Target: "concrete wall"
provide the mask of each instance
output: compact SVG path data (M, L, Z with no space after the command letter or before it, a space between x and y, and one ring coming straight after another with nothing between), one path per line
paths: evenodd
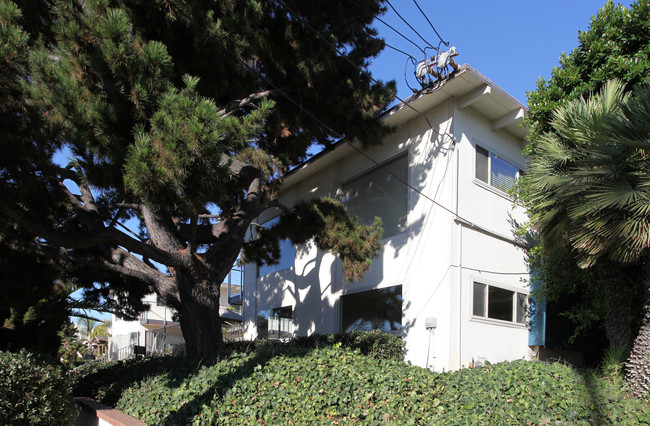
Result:
M112 408L97 402L91 398L79 397L75 399L77 410L77 415L74 424L76 426L143 426L147 424Z

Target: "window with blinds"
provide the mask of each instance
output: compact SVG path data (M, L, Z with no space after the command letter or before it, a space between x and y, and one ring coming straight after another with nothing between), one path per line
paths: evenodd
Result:
M380 217L383 224L384 238L406 231L408 204L408 159L407 155L403 154L343 184L341 188L341 198L350 214L359 218L360 222L369 225L373 223L375 217Z
M508 192L515 184L516 180L523 172L509 162L480 146L476 144L475 178L488 184L495 188L504 192Z

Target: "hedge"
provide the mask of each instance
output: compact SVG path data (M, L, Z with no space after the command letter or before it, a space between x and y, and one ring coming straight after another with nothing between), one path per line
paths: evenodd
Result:
M84 384L103 401L150 424L340 424L345 423L378 424L638 424L650 422L650 412L647 401L629 398L620 381L591 371L579 371L565 365L525 361L503 363L441 374L406 364L397 356L381 356L401 347L389 334L365 334L354 336L322 336L300 339L287 345L272 344L268 342L242 343L230 347L211 360L193 360L185 358L160 358L118 363L79 378L79 390ZM102 384L96 381L102 377L107 380Z
M14 353L0 351L0 418L4 424L19 425L66 425L71 424L74 413L74 405L71 392L71 383L68 377L61 367L53 365L28 352Z

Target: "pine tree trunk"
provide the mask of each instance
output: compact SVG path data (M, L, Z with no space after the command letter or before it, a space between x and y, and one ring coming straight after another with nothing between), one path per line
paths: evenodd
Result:
M179 312L181 328L185 342L187 356L205 358L215 353L223 344L221 321L219 315L219 307L220 285L204 280L198 283L192 283L187 279L179 281L179 291L181 299L181 308Z
M642 325L636 338L629 358L626 363L626 379L634 396L638 398L642 398L647 393L650 382L650 279L646 278L646 289L645 302L643 310L644 315Z
M633 335L630 320L630 306L622 291L625 284L621 281L625 278L620 275L620 270L607 261L603 261L598 267L599 280L603 283L606 297L605 304L605 326L607 337L611 347L622 347L627 349L631 349L633 340Z

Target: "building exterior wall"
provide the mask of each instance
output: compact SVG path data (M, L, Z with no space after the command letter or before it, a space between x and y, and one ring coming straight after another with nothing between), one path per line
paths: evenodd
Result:
M405 358L412 363L439 371L462 368L486 360L492 362L526 358L528 331L526 324L491 319L473 315L473 294L475 282L526 295L528 291L523 280L528 277L524 251L513 235L515 224L526 220L522 209L513 207L513 201L508 195L475 178L476 148L477 144L522 169L526 166L521 151L523 141L502 130L493 130L493 122L471 108L458 109L455 96L450 96L425 113L433 128L419 115L402 124L379 145L364 151L379 164L406 152L408 156L408 184L418 190L408 189L408 211L406 231L384 239L384 247L361 283L344 284L340 262L333 255L320 252L312 243L297 247L293 267L258 277L256 265L245 265L244 302L244 336L250 339L258 337L257 313L269 309L292 307L294 335L341 332L341 298L353 293L402 285L402 334L405 342ZM341 197L341 185L375 167L375 163L348 146L343 145L310 164L287 180L279 200L289 207L300 200L324 196ZM263 223L279 212L269 212L258 221ZM425 323L434 321L436 328L427 328Z

